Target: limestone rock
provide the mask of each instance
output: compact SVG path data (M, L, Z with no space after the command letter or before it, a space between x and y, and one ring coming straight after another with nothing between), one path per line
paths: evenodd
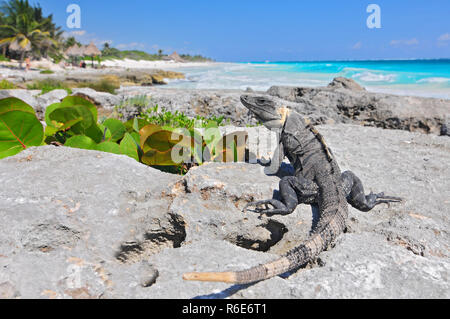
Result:
M323 134L343 170L352 169L362 180L367 190L405 198L403 203L377 207L368 214L349 208L348 232L340 236L332 247L306 268L249 286L182 281L184 272L240 270L273 260L307 238L317 218L317 211L306 205L300 205L293 214L286 216L261 216L250 211L242 212L243 207L248 201L277 197L279 179L290 171L287 163L279 176L266 176L259 164L233 163L210 163L193 169L184 176L166 174L141 164L128 157L92 151L50 146L29 149L13 157L0 160L0 179L2 183L0 194L0 270L0 297L9 298L378 298L449 298L449 225L447 213L450 184L450 140L446 137L401 131L341 124L319 126L318 130ZM258 130L251 128L248 134L258 134Z
M103 92L98 92L90 88L76 88L72 90L74 96L79 96L85 98L90 101L96 105L105 109L110 110L120 103L120 97L109 93Z
M356 91L364 91L366 90L353 80L348 78L340 77L336 77L328 86L328 88L339 89L341 88Z

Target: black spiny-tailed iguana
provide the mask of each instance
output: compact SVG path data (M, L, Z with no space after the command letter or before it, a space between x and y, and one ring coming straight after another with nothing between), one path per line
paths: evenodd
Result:
M295 169L295 175L282 178L280 185L281 201L273 199L249 203L244 209L250 206L256 206L259 213L272 214L291 214L300 203L317 204L319 209L319 220L309 239L277 260L242 271L211 273L188 273L183 276L184 280L207 281L213 281L243 284L264 280L295 269L312 261L336 239L347 227L346 221L348 216L348 203L362 211L368 211L381 203L400 202L401 198L386 196L382 193L365 195L363 186L359 178L350 171L342 173L330 150L325 143L323 138L313 126L299 114L282 107L278 107L270 98L245 95L241 97L241 102L270 130L276 129L281 130L279 146L268 169L273 174L277 172L286 155ZM273 209L258 209L259 205L273 205Z

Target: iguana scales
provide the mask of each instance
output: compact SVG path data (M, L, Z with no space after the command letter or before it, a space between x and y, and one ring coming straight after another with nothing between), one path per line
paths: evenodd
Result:
M264 280L298 268L312 261L323 251L342 233L347 229L348 203L359 210L367 212L376 206L383 203L400 202L402 198L387 196L382 193L365 195L361 180L353 173L349 171L342 173L331 151L320 134L310 123L297 113L283 107L278 107L271 98L262 96L243 95L241 101L265 127L272 130L276 129L280 131L280 143L269 167L266 167L266 172L274 174L278 171L285 156L289 159L295 170L295 175L282 178L280 182L280 189L281 201L273 199L249 203L244 209L254 205L259 213L272 214L291 214L300 203L319 205L319 220L310 237L306 242L291 250L287 254L272 262L241 271L212 273L188 273L183 276L184 280L205 281L213 281L243 284ZM271 205L274 209L258 209L262 205Z

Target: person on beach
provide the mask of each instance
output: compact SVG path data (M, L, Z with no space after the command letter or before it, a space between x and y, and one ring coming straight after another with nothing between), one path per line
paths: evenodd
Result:
M26 71L29 71L31 66L30 59L28 56L25 60L26 66Z

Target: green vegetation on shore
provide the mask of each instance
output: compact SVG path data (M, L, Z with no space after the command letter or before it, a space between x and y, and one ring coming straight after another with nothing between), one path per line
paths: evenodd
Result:
M63 82L58 80L52 79L45 79L41 80L37 80L30 84L27 84L27 89L32 90L41 90L41 94L45 94L52 91L57 89L61 89L65 90L69 93L67 94L72 94L72 92L70 88Z
M16 85L13 83L7 80L3 79L4 80L0 81L0 90L3 90L16 89Z
M76 88L91 88L99 92L106 92L111 94L115 94L115 90L120 87L120 82L114 77L110 76L106 76L95 81L75 82L63 81L55 79L49 78L40 80L36 80L26 85L28 90L42 90L41 95L57 89L63 89L67 91L69 95L73 93L71 89ZM7 83L3 84L7 88ZM0 87L2 84L1 83L0 81Z
M190 130L196 128L207 128L211 126L217 127L225 125L227 123L224 116L216 117L218 116L203 117L198 115L194 119L179 111L172 112L158 105L152 105L152 98L145 95L140 95L124 100L121 104L116 106L115 110L118 114L119 119L121 115L120 111L129 107L137 108L139 111L137 118L146 121L146 122L164 127L179 128L185 128Z
M194 56L187 54L180 54L180 57L184 60L188 62L214 62L214 60L210 58L205 57L201 55L194 55Z
M157 54L149 54L149 53L137 50L126 50L122 51L115 48L111 48L105 43L104 47L102 51L102 60L121 60L125 59L138 60L143 60L152 61L159 60L162 58Z
M163 51L159 50L157 54L153 54L138 50L121 50L114 48L110 47L108 43L105 43L102 52L102 60L120 60L127 59L134 60L157 61L162 59L167 56L163 55ZM212 59L199 55L180 54L180 57L187 62L209 62L213 61Z

